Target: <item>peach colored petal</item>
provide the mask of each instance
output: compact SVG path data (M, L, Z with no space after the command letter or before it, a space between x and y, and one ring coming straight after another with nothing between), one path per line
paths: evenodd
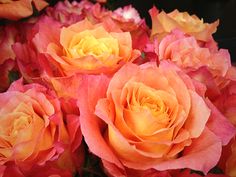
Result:
M54 89L59 97L70 98L70 97L75 98L79 97L78 96L78 89L80 85L81 79L82 79L81 75L78 74L67 77L53 77L49 78L52 85Z
M33 13L32 5L31 4L31 0L22 0L18 1L13 1L9 3L3 4L0 5L0 18L6 18L12 20L17 20L21 18L23 18L29 16Z
M158 164L153 167L157 170L175 169L184 168L188 168L204 172L206 174L212 167L216 165L220 157L221 151L221 147L222 145L220 140L210 131L206 129L205 129L199 138L194 139L191 145L184 150L183 156L176 159L165 161Z
M156 36L160 40L169 33L173 30L177 28L183 31L188 34L193 36L198 40L206 42L210 40L211 39L211 35L215 32L219 22L218 20L211 24L205 23L201 20L195 15L190 15L186 12L180 12L177 10L175 10L169 13L166 13L163 11L159 13L155 6L150 11L149 9L149 14L151 15L153 27L152 25L152 31L151 35L152 37Z
M1 2L0 9L0 18L4 18L12 20L16 20L29 16L33 13L32 2L32 0L21 0L17 1L12 1L8 3L2 4ZM46 7L48 4L46 1L42 0L33 0L35 6L38 11L39 9L39 11Z
M47 5L48 7L48 3L46 1L42 0L31 0L33 1L35 6L38 11L39 11L46 7Z
M195 138L201 135L202 131L203 131L208 120L210 115L210 110L205 103L205 101L198 95L194 92L193 91L189 91L189 92L191 96L191 109L188 118L185 123L184 126L190 133L191 137L193 137Z
M108 126L108 132L105 138L110 147L115 153L119 158L120 161L127 167L136 169L140 169L144 170L150 168L152 168L154 164L156 164L161 161L162 161L162 159L156 158L152 158L152 154L146 153L145 151L139 150L136 147L136 146L129 143L128 142L114 126ZM129 154L129 156L126 155Z
M67 28L64 27L61 29L60 40L61 45L65 48L68 48L70 42L73 36L77 33L79 33L86 30L90 30L93 29L93 25L86 19L84 20L79 22L72 25Z

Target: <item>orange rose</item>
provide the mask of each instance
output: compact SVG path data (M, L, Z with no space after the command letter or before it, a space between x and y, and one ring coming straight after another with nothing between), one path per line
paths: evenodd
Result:
M0 18L4 18L12 20L17 20L32 15L33 11L32 4L33 2L35 6L38 11L39 11L46 7L48 4L46 1L42 0L16 0L18 1L10 0L0 0Z
M26 44L18 43L14 45L14 50L19 61L22 65L22 70L26 69L26 65L31 65L35 71L39 70L39 73L43 73L44 69L49 76L69 76L78 73L112 73L115 71L125 63L134 60L140 52L132 49L132 42L130 32L122 32L120 29L114 28L111 21L94 25L86 19L68 27L62 27L56 22L49 18L45 18L37 23L34 30L38 30L33 39ZM28 71L22 71L23 73L32 75L32 72ZM38 51L34 51L34 47L32 45L32 41L37 50ZM31 53L35 56L33 60L31 56L30 58ZM36 57L34 53L41 53ZM53 30L50 26L54 26Z
M92 25L88 20L84 20L68 27L69 28L62 28L60 36L60 42L61 46L55 45L54 43L50 43L47 48L47 52L62 68L65 74L68 75L77 72L99 73L108 71L112 71L119 67L121 63L127 62L133 59L133 54L131 37L129 33L108 32L102 24Z
M180 12L177 10L175 10L169 13L166 13L163 11L159 13L155 6L149 12L151 16L152 20L152 31L151 36L157 36L160 40L174 29L177 28L188 34L193 36L198 40L206 42L211 39L211 35L216 31L216 27L218 26L219 22L219 20L218 20L211 24L206 23L205 24L201 18L201 20L195 15L191 15L191 16L186 12Z
M0 161L0 165L7 166L11 164L14 164L22 170L22 173L29 173L32 169L32 167L42 166L49 162L55 164L54 166L60 167L64 162L63 168L71 170L72 173L75 168L71 153L74 153L80 144L81 140L81 134L78 128L78 117L76 117L71 114L67 116L64 111L62 113L60 102L53 92L38 84L34 84L22 85L21 80L18 80L12 84L8 91L0 94ZM67 125L63 124L66 120ZM3 174L0 171L0 176ZM65 114L65 121L63 118Z
M201 171L207 173L211 168L215 166L220 157L221 149L222 144L227 144L232 137L235 131L233 127L225 118L219 117L219 114L211 104L198 94L193 81L173 64L166 62L162 62L158 68L153 62L138 66L131 64L124 65L113 77L108 84L103 76L84 76L83 82L79 91L78 105L80 109L80 113L81 129L87 144L91 151L102 159L105 169L111 174L115 176L120 173L125 176L129 169L142 170L147 170L153 168L157 170L177 169L188 168ZM216 125L219 125L220 120L221 129L219 132Z
M98 74L103 73L108 74L112 74L116 71L123 65L128 62L133 61L140 53L139 51L132 48L132 42L130 32L123 32L115 26L113 22L109 20L99 24L94 25L86 19L68 27L61 27L61 24L47 17L41 19L34 27L32 31L33 34L27 34L29 40L25 44L17 43L13 46L19 65L21 72L27 80L43 80L50 84L56 91L58 94L60 91L60 96L69 95L72 93L77 93L76 88L79 84L79 80L78 75L87 73L92 74ZM64 82L69 87L65 87ZM70 92L66 91L70 87Z

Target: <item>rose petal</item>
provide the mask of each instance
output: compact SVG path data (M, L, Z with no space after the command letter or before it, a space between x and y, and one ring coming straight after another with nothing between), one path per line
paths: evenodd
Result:
M213 132L214 132L216 136L218 136L221 140L223 145L225 145L229 143L229 142L235 134L236 133L236 129L235 128L217 108L213 105L209 99L206 99L206 102L208 106L211 110L211 114L209 119L207 123L207 127ZM220 132L219 130L220 127Z
M103 75L97 76L89 76L85 75L82 82L81 86L79 90L79 96L77 104L80 110L80 116L81 130L86 142L90 149L90 151L100 157L103 157L103 159L109 162L113 163L120 168L123 169L123 166L111 150L105 141L102 134L101 125L102 125L99 119L94 115L94 111L97 100L105 96L106 89L108 84L108 79L107 77Z

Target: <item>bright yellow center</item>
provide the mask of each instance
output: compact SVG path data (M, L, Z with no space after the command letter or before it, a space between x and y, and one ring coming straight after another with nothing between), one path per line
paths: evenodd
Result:
M102 61L105 61L110 55L117 56L119 55L119 47L118 40L110 35L108 35L104 37L97 38L96 35L92 34L95 32L92 30L87 30L85 31L75 35L72 39L68 49L67 50L67 57L73 58L74 59L83 57L88 56L92 56Z

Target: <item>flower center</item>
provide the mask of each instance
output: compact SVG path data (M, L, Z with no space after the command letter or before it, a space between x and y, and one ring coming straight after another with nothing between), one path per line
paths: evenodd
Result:
M88 35L81 38L82 39L77 39L76 43L75 43L69 47L68 52L69 56L72 58L78 58L86 56L93 56L103 61L104 60L111 55L118 55L118 51L114 49L116 48L114 47L118 48L118 43L117 39L111 37L97 38L96 38L92 35Z

